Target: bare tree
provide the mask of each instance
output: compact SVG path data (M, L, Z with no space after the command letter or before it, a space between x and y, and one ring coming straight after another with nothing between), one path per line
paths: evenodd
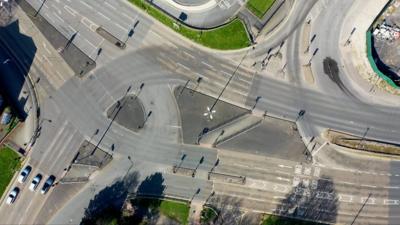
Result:
M0 0L0 27L3 27L9 25L13 20L15 13L17 9L17 4L16 0Z

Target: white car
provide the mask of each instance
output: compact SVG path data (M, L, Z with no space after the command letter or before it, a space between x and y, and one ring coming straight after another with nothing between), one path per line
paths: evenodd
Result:
M14 203L19 193L19 189L18 187L14 187L14 188L9 194L7 198L6 203L10 205L10 204Z
M32 167L28 165L28 166L25 167L25 168L20 174L18 178L18 182L22 184L24 181L25 183L25 181L29 175L32 169Z
M35 191L35 190L40 182L42 178L42 175L41 174L37 174L33 179L29 187L29 190L34 191Z

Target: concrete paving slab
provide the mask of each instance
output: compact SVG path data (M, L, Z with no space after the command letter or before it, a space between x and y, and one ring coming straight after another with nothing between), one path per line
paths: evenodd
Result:
M225 149L267 156L296 161L300 160L305 162L305 156L303 153L306 147L303 143L294 123L270 117L266 117L261 124L243 133L217 145L217 148Z
M213 109L214 113L212 113L212 120L209 115L211 114L207 113L214 103L216 99L192 90L187 88L182 89L181 86L175 89L174 94L176 98L180 112L183 134L183 142L189 144L195 144L198 142L199 136L205 128L208 128L209 132L245 114L249 113L249 110L232 105L223 101L219 100Z
M112 106L108 109L107 114L108 118L113 119L117 123L122 126L132 131L136 132L140 129L138 127L143 125L145 118L145 111L144 107L139 98L132 95L126 96ZM122 107L118 110L119 105Z

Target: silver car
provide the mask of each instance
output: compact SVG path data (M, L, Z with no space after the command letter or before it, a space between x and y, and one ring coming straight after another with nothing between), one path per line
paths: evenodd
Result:
M7 198L6 203L10 205L10 204L14 203L19 193L19 189L18 187L14 187L14 188L9 194Z
M37 174L33 179L32 182L29 187L29 190L34 191L35 191L35 190L39 184L42 178L42 175L41 174Z
M28 165L28 166L25 167L25 168L20 174L18 178L18 182L22 184L24 181L25 183L25 181L29 175L32 169L32 167Z

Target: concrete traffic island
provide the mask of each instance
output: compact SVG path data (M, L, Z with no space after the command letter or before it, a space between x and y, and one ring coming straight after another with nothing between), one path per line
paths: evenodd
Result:
M110 107L107 111L107 117L111 119L112 121L117 123L122 126L134 132L138 132L140 128L143 127L147 117L145 114L145 110L143 105L139 98L133 95L125 96Z
M397 160L400 156L400 146L395 144L382 142L376 140L372 140L366 137L368 135L369 127L365 132L363 136L357 136L337 131L333 130L328 130L323 133L323 137L331 143L339 146L349 150L355 150L366 153L370 153L385 157L396 158Z
M180 86L175 89L174 93L180 113L181 119L183 138L183 142L187 144L198 144L202 137L207 133L243 115L250 113L248 109L241 108L220 100L216 102L215 98L211 97L190 89ZM215 104L213 108L211 106Z

